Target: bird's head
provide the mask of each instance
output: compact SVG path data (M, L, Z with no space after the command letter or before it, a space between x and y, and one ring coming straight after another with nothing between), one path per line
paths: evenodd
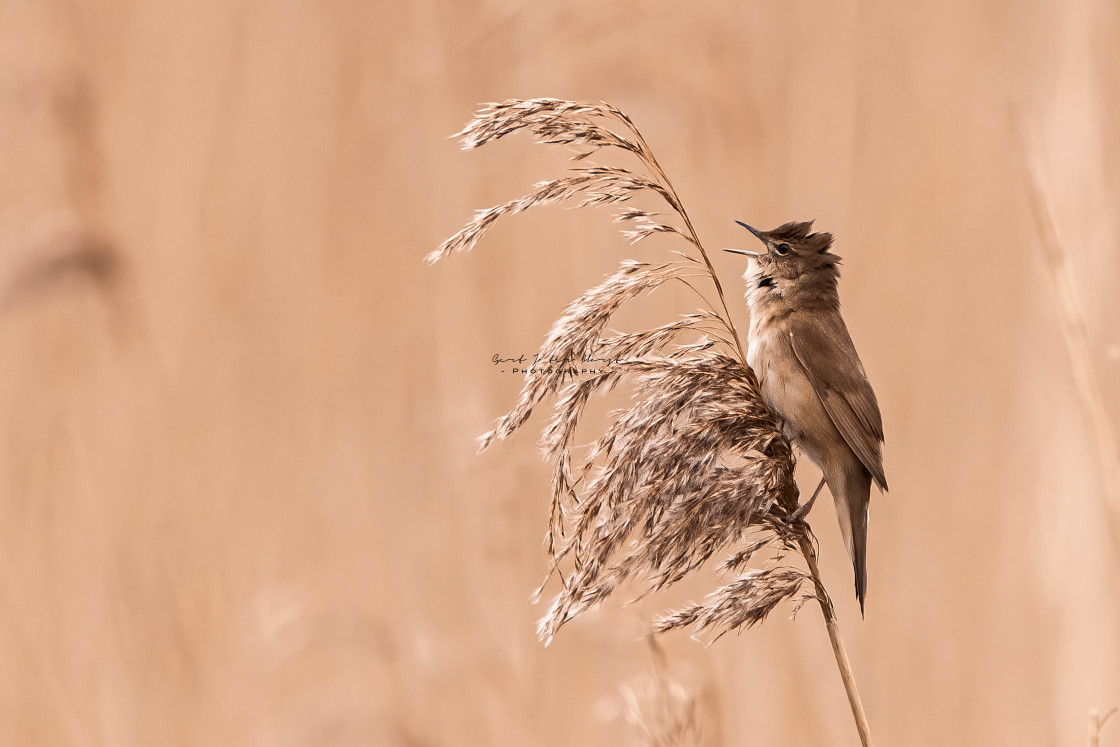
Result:
M756 289L772 288L781 296L793 285L799 285L803 279L816 278L822 273L833 278L837 277L836 265L840 263L840 257L830 252L834 236L826 232L812 232L813 221L789 222L769 231L762 231L740 221L735 222L747 229L763 244L764 250L759 252L742 249L726 249L725 251L748 256L751 260L744 276L748 283L748 293Z

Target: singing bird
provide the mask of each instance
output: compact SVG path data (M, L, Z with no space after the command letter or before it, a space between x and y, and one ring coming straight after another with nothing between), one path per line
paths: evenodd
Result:
M843 538L854 569L856 594L863 614L867 583L866 548L871 480L885 493L887 485L882 462L883 429L879 406L840 312L838 288L840 257L830 252L834 236L824 232L812 232L812 221L787 223L771 231L762 231L736 220L764 244L763 253L734 248L725 250L750 257L744 276L750 321L747 361L758 377L764 399L781 418L786 435L821 468L824 476L810 500L798 508L795 518L805 517L826 482L833 497Z

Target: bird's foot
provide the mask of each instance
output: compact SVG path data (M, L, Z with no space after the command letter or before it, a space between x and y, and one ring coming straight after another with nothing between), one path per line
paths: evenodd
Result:
M803 520L808 514L812 508L825 483L823 476L811 498L805 503L800 505L790 516L790 521L795 522Z

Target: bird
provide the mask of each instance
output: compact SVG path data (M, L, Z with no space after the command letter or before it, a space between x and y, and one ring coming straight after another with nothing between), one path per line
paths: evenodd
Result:
M863 616L867 585L867 534L872 480L885 493L887 486L882 457L883 427L878 403L841 314L838 290L840 257L831 252L834 237L828 232L812 232L813 220L786 223L768 232L736 220L766 247L760 252L738 249L725 250L750 258L744 276L750 319L746 360L758 379L764 401L779 415L785 435L822 470L823 476L811 498L794 512L793 520L805 518L826 482L834 501L845 546L853 564L856 596Z

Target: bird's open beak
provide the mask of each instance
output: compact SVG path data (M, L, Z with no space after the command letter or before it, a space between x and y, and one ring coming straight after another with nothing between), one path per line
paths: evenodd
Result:
M725 249L726 252L741 254L752 257L757 257L761 256L760 253L741 249L729 249ZM749 231L756 237L763 241L763 238L760 231L749 225L740 221L734 221L739 225L745 228Z
M739 225L751 232L756 238L763 239L761 232L757 229L741 221L734 221Z

